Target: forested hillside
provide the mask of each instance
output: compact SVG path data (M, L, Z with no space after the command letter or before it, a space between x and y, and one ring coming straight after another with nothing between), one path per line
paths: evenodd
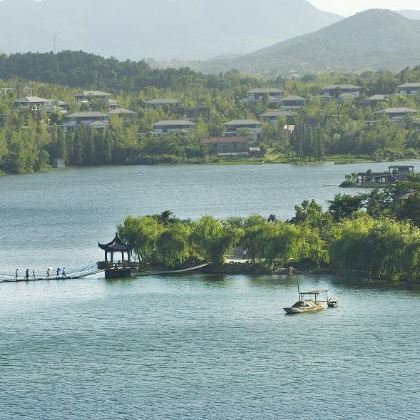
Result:
M185 68L181 69L152 69L145 61L121 61L111 58L105 58L95 55L82 52L65 51L57 54L49 53L32 53L5 55L0 55L0 79L20 78L28 80L81 88L94 88L115 91L130 91L142 89L149 86L154 86L158 88L169 88L180 89L190 85L198 85L210 88L229 88L229 77L203 75ZM248 79L242 76L241 81Z
M209 136L221 137L226 131L226 123L232 120L257 120L261 122L261 131L256 138L247 129L237 133L249 137L251 148L261 151L249 160L279 162L333 159L337 160L418 158L420 152L419 125L416 110L420 110L420 96L398 94L398 86L405 82L420 82L420 67L396 73L386 72L356 74L328 73L317 75L307 75L299 79L281 79L265 80L233 72L217 75L205 75L188 70L153 70L146 63L122 62L81 53L66 52L58 54L28 54L0 57L0 123L0 170L7 173L25 173L46 169L57 159L63 159L69 165L178 163L183 162L217 162L236 159L211 154L201 140ZM305 99L305 106L286 111L281 98L273 104L267 95L257 101L249 101L249 90L256 88L278 88L283 98L299 95ZM100 111L109 117L109 123L100 127L79 125L66 133L63 127L68 121L66 115L78 112ZM152 125L163 120L176 120L191 118L195 124L193 131L155 135ZM328 99L322 96L325 85L349 83L360 86L361 97L346 96ZM74 96L81 89L98 89L108 91L113 102L81 101ZM27 96L44 98L50 102L46 107L17 106L15 100ZM409 108L411 113L398 122L387 117L382 109L400 107ZM178 101L176 107L152 106L147 101L159 98L172 98ZM128 117L112 114L112 106L134 112ZM268 121L262 115L267 111L281 112L274 120ZM382 94L381 100L370 102L369 96ZM65 102L65 111L58 106L59 102ZM193 113L204 109L205 113Z
M417 65L420 61L420 21L412 20L388 10L368 10L333 24L316 32L291 39L232 60L215 60L202 63L201 68L206 71L216 72L236 68L249 72L280 73L285 73L292 69L299 72L335 70L339 71L386 70L396 70L409 66Z

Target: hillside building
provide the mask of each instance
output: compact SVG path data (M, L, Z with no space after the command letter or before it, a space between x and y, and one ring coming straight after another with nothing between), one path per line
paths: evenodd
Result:
M361 87L359 86L348 84L343 84L341 85L332 85L326 86L323 90L323 95L322 93L323 98L328 99L336 99L340 97L340 95L345 94L350 94L354 96L354 98L356 98L360 97L361 91Z
M154 134L158 135L170 133L175 132L192 132L196 124L187 120L164 120L158 122L153 125Z
M209 137L202 140L202 144L207 146L210 154L216 154L220 156L225 156L229 155L234 156L249 156L250 152L250 142L248 138L244 136L223 136L219 137Z
M62 128L64 132L69 132L74 131L77 127L82 125L97 129L106 129L109 125L109 115L104 113L98 112L77 112L66 116Z
M233 120L225 124L226 130L223 136L239 136L245 133L249 133L249 136L253 139L257 139L262 132L262 122L250 119L245 119L243 120Z
M406 83L404 84L399 86L398 88L401 95L415 95L419 93L420 93L420 83Z
M306 105L307 99L300 96L289 95L281 99L281 107L286 110L296 110L300 109Z
M403 120L406 116L410 115L414 115L418 113L418 111L414 109L405 107L400 107L396 108L386 108L382 110L376 112L376 114L385 114L392 120L397 122Z

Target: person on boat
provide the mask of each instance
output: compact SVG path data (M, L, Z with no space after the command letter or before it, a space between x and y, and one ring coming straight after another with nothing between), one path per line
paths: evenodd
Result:
M34 271L33 269L32 273L33 279L36 279L35 269Z
M62 278L66 278L66 272L64 267L62 270Z
M57 268L56 273L56 278L59 278L60 277L61 269L59 268Z
M46 274L48 279L51 278L51 269L49 268L48 267L47 272Z
M26 273L25 276L26 280L29 280L29 269L26 269Z
M15 279L18 280L19 270L20 269L16 269L15 275Z

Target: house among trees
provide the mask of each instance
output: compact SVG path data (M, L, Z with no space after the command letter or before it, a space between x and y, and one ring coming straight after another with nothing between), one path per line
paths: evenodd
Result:
M256 88L247 92L248 97L243 100L246 102L261 102L265 99L267 99L268 104L280 103L281 96L283 92L281 89L275 88Z
M388 101L388 97L385 95L381 94L377 94L366 98L364 101L363 100L364 104L371 106L377 106L380 102L384 102Z
M202 144L207 146L210 154L216 154L220 156L249 156L250 152L250 148L249 139L244 136L222 136L220 137L209 137L202 140Z
M322 96L326 99L336 99L340 97L340 95L345 94L350 94L354 96L354 98L356 98L360 97L361 89L361 88L362 87L349 84L345 84L341 85L331 85L327 86L323 89L323 93Z
M108 104L108 109L110 110L118 108L119 106L118 102L114 99L112 99L108 98L107 102Z
M267 122L273 125L277 125L279 120L280 119L284 119L287 125L293 124L295 115L295 113L289 111L283 110L270 110L266 112L259 115L259 118L263 121Z
M84 103L88 103L93 100L96 101L106 101L112 96L110 93L99 91L94 90L92 91L81 91L75 94L75 98L77 102Z
M305 106L307 99L300 96L289 95L281 99L281 106L283 109L290 110L296 110L301 108Z
M56 100L52 100L47 104L43 105L41 108L42 111L47 113L48 114L61 113L59 114L66 115L68 112L69 106L67 102Z
M20 109L39 110L44 106L50 104L50 100L48 99L38 97L34 96L27 96L20 98L16 99L13 103L13 107L16 109Z
M98 112L76 112L65 117L65 121L62 125L63 132L70 132L75 130L77 126L87 126L91 128L100 129L106 129L109 125L109 115L104 113Z
M406 116L411 115L417 114L419 112L416 110L411 108L403 107L398 107L396 108L386 108L382 110L376 111L375 114L385 114L391 119L394 121L399 121L403 120Z
M124 118L135 118L139 115L137 113L128 109L122 108L114 108L116 109L112 109L107 113L112 116L116 116Z
M398 87L399 91L400 94L405 95L415 95L419 93L420 93L420 83L406 83L402 85L401 85Z
M206 106L204 106L198 105L200 106L190 107L179 107L177 112L180 116L181 114L183 119L192 120L197 120L201 119L208 120L210 117L210 107Z
M195 123L185 120L165 120L155 123L153 126L154 133L157 135L165 134L175 132L192 132L195 126Z
M169 98L157 98L147 101L146 102L146 106L150 108L160 108L167 112L173 111L177 110L179 102L177 99Z
M262 132L262 123L258 121L250 119L245 119L243 120L233 120L225 124L226 128L224 135L227 136L240 136L241 134L248 133L252 138L256 140Z

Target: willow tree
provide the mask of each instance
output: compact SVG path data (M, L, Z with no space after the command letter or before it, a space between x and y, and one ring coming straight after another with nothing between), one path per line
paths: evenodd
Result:
M191 249L189 241L190 232L190 225L179 222L168 225L167 229L161 233L156 243L156 249L159 262L164 266L170 268L174 268L182 265L188 258L191 254Z
M164 228L153 216L137 217L129 216L124 220L123 224L119 226L118 230L121 237L133 245L138 258L139 262L145 265L156 263L156 254L157 242L164 229Z
M204 216L192 225L191 242L196 248L198 253L204 258L209 261L214 265L222 265L225 261L225 256L240 239L241 233L242 235L241 229L235 228L230 223L225 223L211 216Z
M333 227L329 247L332 265L341 269L357 270L375 278L390 280L413 279L420 279L420 229L408 223L386 218L375 220L367 215L363 215L353 219L345 220Z

